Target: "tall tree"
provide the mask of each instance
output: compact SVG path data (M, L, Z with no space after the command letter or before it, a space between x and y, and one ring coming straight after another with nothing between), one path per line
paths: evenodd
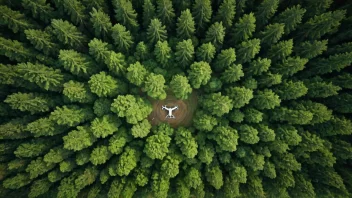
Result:
M68 126L72 127L84 122L92 119L94 115L93 114L92 110L89 108L80 108L79 106L75 105L69 105L71 106L66 106L58 107L50 114L49 119L53 120L55 122L60 125Z
M1 24L4 25L5 25L15 33L20 32L22 32L27 29L36 29L40 26L33 21L27 19L24 14L20 13L19 11L15 11L6 6L2 5L0 7L0 11L2 20Z
M225 49L221 50L221 51L217 56L214 62L214 67L215 71L222 71L230 67L230 65L236 61L236 56L235 49L233 48L228 48L230 49Z
M54 19L51 21L51 25L53 29L52 31L53 33L61 43L66 45L74 49L79 49L84 46L87 40L86 36L79 31L77 27L66 21L59 19Z
M187 77L179 75L174 75L170 83L170 87L173 91L176 97L176 98L181 99L187 99L192 92L192 90L191 85L190 85L188 80Z
M144 28L148 28L149 25L151 21L155 16L155 7L152 0L145 0L143 4L143 26Z
M109 34L110 36L111 27L112 29L112 24L108 15L102 11L96 9L94 7L90 13L90 21L92 24L94 31L95 36L99 38L104 38L106 39Z
M238 44L239 43L247 40L252 37L253 32L254 33L256 26L256 19L253 13L252 12L248 14L244 14L234 26L232 33L232 39L234 42L234 44Z
M224 0L221 4L214 19L217 21L222 21L225 28L229 30L231 27L235 16L236 6L236 1L234 0Z
M157 19L152 19L148 27L147 32L147 37L149 41L152 45L158 42L159 41L163 41L167 39L167 33L165 25L164 25Z
M306 12L306 9L302 8L301 7L300 5L296 5L286 9L286 10L282 12L274 18L274 22L281 23L285 24L284 29L284 34L286 34L286 35L295 30L302 21L303 16Z
M233 107L233 101L227 96L222 96L221 93L213 93L203 97L201 100L201 105L206 109L213 115L220 117L227 113L231 112L230 111Z
M194 36L195 28L195 23L191 13L189 9L185 9L187 10L182 11L180 16L177 21L177 29L176 29L178 37L181 39L190 39Z
M154 54L156 58L156 60L160 63L161 63L163 68L167 68L170 63L169 63L170 61L172 52L167 41L162 41L164 42L158 41L155 46L154 50Z
M199 46L196 52L196 56L198 61L203 61L209 63L210 63L215 56L216 50L214 46L214 45L209 42L210 43L205 43L200 46L200 48Z
M208 22L209 24L212 14L211 0L195 0L194 5L193 3L192 15L194 16L195 22L197 26L197 31L203 30L206 29L207 25Z
M37 1L27 0L23 0L21 3L23 8L30 11L33 17L41 20L46 23L49 23L51 19L58 15L57 14L53 7L51 7L51 5L45 1Z
M210 26L206 32L204 43L210 42L218 49L220 49L223 43L225 35L225 31L226 29L227 28L223 27L222 22L216 22Z
M134 31L138 28L137 15L136 11L133 9L132 2L131 2L127 0L114 0L113 3L113 4L115 8L115 17L118 22L127 27L130 31Z
M83 3L77 0L54 0L55 6L61 10L59 11L63 11L70 15L71 20L74 24L79 25L85 24L87 19L87 15L85 13L86 8L83 4Z
M53 35L46 31L31 29L29 29L24 31L25 35L26 33L26 37L36 49L41 51L46 55L57 55L58 51L58 50L60 47L55 41Z
M242 64L243 63L249 62L252 59L258 54L261 48L259 39L250 39L252 40L245 41L240 44L240 48L238 51L238 62Z
M148 96L149 96L156 99L162 100L166 98L165 85L165 80L163 76L159 74L157 74L151 73L146 77L143 90L146 92L147 92Z
M119 94L123 94L127 92L127 85L124 81L116 79L109 75L108 76L105 72L101 72L98 74L96 74L90 77L90 79L88 82L90 88L92 92L96 94L100 97L113 97L118 95Z
M181 66L185 68L187 67L193 62L194 58L194 47L191 40L189 38L188 40L184 40L178 43L176 47L175 57L175 61L177 61Z
M275 13L276 13L279 6L279 0L264 0L258 7L255 13L256 19L256 23L258 28L260 29L265 25L266 25L268 21L272 18Z
M169 30L174 23L175 14L173 6L171 0L156 0L156 6L157 4L156 11L156 16L160 19L162 23L166 25Z
M188 70L188 78L190 81L190 83L194 89L199 89L201 85L206 85L209 80L210 80L212 71L209 64L206 62L200 61L202 62L197 62L193 63L190 67L190 70Z
M115 24L112 28L112 37L114 41L114 43L119 51L124 52L129 52L129 51L133 44L133 38L130 32L131 31L126 30L126 27L120 24Z

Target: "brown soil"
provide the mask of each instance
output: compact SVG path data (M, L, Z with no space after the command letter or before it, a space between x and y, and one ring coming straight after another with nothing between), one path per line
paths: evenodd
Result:
M189 126L192 124L192 120L194 112L196 109L198 101L198 98L196 92L193 92L189 97L187 100L179 100L171 93L168 94L167 98L163 100L159 100L149 99L151 102L153 106L153 111L148 117L148 119L152 125L157 125L160 123L165 122L169 123L172 127L185 126ZM167 110L162 110L162 105L166 105L167 107L171 107L178 106L178 109L173 111L173 116L174 114L175 118L166 118L167 114Z

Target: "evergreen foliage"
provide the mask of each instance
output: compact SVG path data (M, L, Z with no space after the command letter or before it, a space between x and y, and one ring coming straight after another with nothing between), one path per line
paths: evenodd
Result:
M352 55L352 26L351 5L350 1L314 0L287 1L273 0L41 0L0 0L0 181L0 197L57 197L61 198L92 197L153 197L157 198L176 197L216 198L253 197L310 197L351 197L352 125L352 77L351 73ZM174 119L165 117L169 112L159 106L176 107L173 111ZM158 113L162 118L156 120Z

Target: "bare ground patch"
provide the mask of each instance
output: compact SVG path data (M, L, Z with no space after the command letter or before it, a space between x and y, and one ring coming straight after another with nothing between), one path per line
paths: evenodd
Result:
M185 126L190 126L192 123L193 115L197 107L198 101L197 93L194 91L189 97L187 100L180 100L176 98L173 94L169 92L167 98L163 100L148 99L151 101L153 107L153 111L148 117L148 119L153 126L163 122L165 122L169 123L172 127ZM171 119L170 118L166 118L167 114L167 110L162 110L162 108L163 104L169 107L178 106L177 110L173 111L173 115L176 117Z

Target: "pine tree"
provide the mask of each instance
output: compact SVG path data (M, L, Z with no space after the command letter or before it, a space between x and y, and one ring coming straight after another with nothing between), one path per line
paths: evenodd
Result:
M30 191L28 195L28 197L32 198L37 197L44 194L49 191L50 187L51 189L52 183L46 178L42 178L44 179L40 179L33 182L31 186Z
M21 111L28 111L32 114L47 112L55 106L55 101L47 96L35 93L23 93L19 92L7 96L7 97L4 101L4 102L9 104L13 109L17 109Z
M152 0L145 0L143 4L143 27L146 28L148 27L151 21L151 20L155 18L155 7Z
M109 114L107 115L105 115L100 118L96 118L92 121L91 126L91 130L94 136L98 138L104 138L118 131L118 129L120 126L122 124L120 119L116 116Z
M114 43L119 51L124 52L128 52L132 46L134 42L133 43L133 38L131 35L130 31L126 30L126 29L123 25L119 24L117 24L112 27L112 37L114 41Z
M148 74L147 70L145 68L140 62L136 62L135 64L131 64L127 69L127 71L126 78L132 83L138 86L142 86L145 81L145 79Z
M309 87L308 89L302 81L295 81L297 82L292 81L288 81L281 84L274 89L275 93L277 93L282 100L290 100L299 98L307 94Z
M165 25L164 25L157 19L152 19L150 23L147 30L147 37L150 43L153 44L158 42L159 41L163 41L167 39L167 33Z
M51 136L59 134L65 132L66 128L62 126L60 126L54 121L48 118L44 117L36 120L30 123L26 126L26 131L28 131L33 134L34 137L47 136Z
M149 96L156 99L162 100L166 98L165 85L165 80L163 76L159 74L157 74L151 73L146 77L143 90L146 92L147 92L148 96Z
M223 49L217 56L214 62L215 71L222 71L230 67L230 65L234 63L236 59L236 55L235 50L234 48L230 48L228 49Z
M252 40L245 41L240 44L240 48L238 51L238 62L242 64L248 62L256 56L259 52L261 48L259 39L250 39Z
M193 88L198 89L199 89L201 85L206 85L207 83L210 79L212 71L209 64L205 62L201 61L202 62L196 62L191 65L189 70L188 71L188 78Z
M285 24L281 23L274 23L266 26L262 32L260 32L260 34L259 38L261 39L261 43L266 45L269 46L278 42L284 33L284 30Z
M226 69L221 75L221 80L226 83L233 83L239 80L240 80L240 78L244 76L244 74L242 70L242 65L240 64L236 65L234 64Z
M115 16L116 20L124 26L131 31L133 31L137 29L139 25L138 26L137 18L137 14L135 10L133 9L132 2L125 0L114 0L113 4L115 8L115 12L116 14Z
M305 17L313 17L313 16L321 14L325 12L330 6L333 2L332 0L323 0L321 1L313 0L311 1L305 1L304 4L307 9L307 16Z
M212 131L214 127L218 124L218 122L216 118L210 115L205 112L200 110L201 111L197 111L195 116L193 120L194 122L194 127L199 130L204 131L208 131L208 132Z
M142 41L138 43L136 47L136 50L134 54L135 58L139 61L144 61L150 58L151 54L149 53L151 53L149 47Z
M121 53L117 53L113 51L109 51L106 59L104 62L107 66L110 72L115 75L118 76L122 76L126 71L127 65L125 61L125 56Z
M107 43L104 42L98 39L95 38L88 43L89 49L89 54L95 59L97 63L103 62L108 59L110 51L111 49L112 51L112 46Z
M168 67L170 59L171 59L171 48L169 46L167 41L162 41L164 42L158 41L155 46L154 50L154 54L156 58L156 59L162 66L164 68Z
M222 46L224 39L225 35L225 31L226 29L227 28L223 27L222 22L215 22L215 23L211 25L208 29L206 33L205 39L204 41L205 43L210 42L218 49Z
M268 21L277 11L279 4L279 0L264 0L258 7L255 13L256 18L256 22L258 29L260 29L265 25L266 25Z
M276 17L275 17L274 21L278 23L282 23L285 24L284 29L284 34L286 34L286 35L295 30L299 24L301 24L303 16L306 12L306 9L302 8L301 7L300 5L296 5L286 9L286 10L282 12Z
M79 49L85 45L87 39L85 35L84 35L79 31L77 27L66 21L59 19L52 19L51 24L52 28L53 28L52 32L61 43L66 45L74 49Z
M224 25L225 28L229 30L231 27L235 16L236 6L236 1L234 0L226 0L221 3L221 4L214 19L217 21L222 21Z
M179 75L174 75L170 83L170 87L173 91L176 98L184 100L185 99L187 99L192 92L192 89L187 78L187 77Z
M185 9L187 10L182 11L180 16L177 20L177 29L176 29L178 37L181 39L190 39L194 36L195 28L195 23L191 13L189 9Z
M290 40L282 41L272 46L268 52L268 57L274 61L282 59L288 56L292 53L293 44L293 40L291 38Z
M17 41L18 40L11 40L0 37L0 54L5 56L9 58L11 60L19 62L30 61L35 60L37 53L34 49L30 48L25 44Z
M201 105L202 105L204 109L206 109L213 115L220 117L229 112L233 107L233 101L227 96L222 96L221 93L217 92L219 93L214 93L207 95L203 98L201 100Z
M134 137L137 138L142 138L146 137L149 133L152 127L148 120L146 119L144 119L144 120L135 125L131 128L131 132Z
M245 72L249 72L252 75L261 75L263 73L268 71L271 65L271 60L266 58L263 58L263 59L259 57L259 58L249 63L249 66L246 70L245 68Z
M71 126L76 126L79 124L92 119L93 115L94 117L92 110L89 108L80 108L79 106L73 105L69 105L71 106L66 106L58 107L50 114L49 119L55 122L60 125L68 126L73 127Z
M281 100L278 95L277 95L272 91L268 89L264 89L263 91L257 91L253 98L252 103L254 106L255 107L260 110L267 109L272 109L280 105L281 101Z
M240 108L248 104L253 97L253 91L249 89L242 87L230 87L226 89L225 90L226 94L233 100L233 107L236 108Z
M206 29L207 25L208 22L209 24L212 14L211 0L195 0L194 4L193 5L192 15L194 16L195 22L197 26L197 31L203 30Z
M110 159L112 155L108 149L108 147L104 145L97 147L93 149L92 154L91 152L90 160L93 165L105 164L107 160L109 160Z
M22 32L27 29L36 29L40 26L33 21L27 19L24 14L20 13L19 11L15 11L6 6L2 5L0 7L0 11L2 20L1 25L5 25L15 33L20 32Z
M160 19L163 24L165 24L168 29L171 28L172 25L173 27L175 15L173 6L171 0L156 0L156 16Z
M30 11L33 17L41 20L45 22L45 23L49 23L51 19L55 17L58 14L53 10L55 9L51 7L49 3L46 3L46 1L39 1L27 0L23 0L21 3L23 8Z
M188 40L184 40L178 43L176 47L175 57L175 61L176 61L184 68L188 67L193 61L194 59L194 47L191 40L189 38Z
M85 24L87 20L87 16L85 13L86 7L80 1L76 0L54 0L55 5L62 11L66 12L69 16L70 14L71 21L76 25L80 25Z
M202 61L210 63L214 57L216 52L215 46L210 43L205 43L198 47L198 48L196 52L196 56L198 61Z
M93 27L95 36L99 38L107 38L108 34L109 36L112 28L112 24L108 15L102 11L96 9L94 7L90 13L90 21Z
M284 76L291 76L304 69L306 64L308 61L308 59L297 57L288 57L282 61L282 63L274 65L270 68L270 70L276 73L280 74Z
M243 41L245 41L252 37L253 32L254 33L256 26L256 19L253 13L252 12L248 14L244 14L234 26L232 33L233 34L232 39L234 42L234 44L237 44Z
M106 72L101 72L92 76L88 82L91 91L100 97L114 97L118 95L118 94L122 94L126 93L127 89L127 84L124 82L120 80L116 79L111 76L106 74Z
M313 77L315 78L308 79L304 81L305 86L309 89L308 90L307 96L311 98L326 98L330 96L337 95L338 93L341 89L339 86L334 85L331 83L324 82L324 80L319 77Z
M92 131L89 126L85 125L83 126L79 126L78 125L77 130L73 130L68 133L67 135L63 137L64 144L64 148L69 150L78 151L88 147L92 145L97 140L95 136L93 135Z
M71 72L71 73L75 75L87 77L97 72L99 70L96 66L96 64L91 57L82 53L72 50L60 50L59 57L59 61L63 68Z
M26 37L37 50L41 51L46 55L56 55L58 54L58 50L60 46L56 43L52 35L46 31L37 30L33 29L29 29L24 31L25 35L26 33Z

